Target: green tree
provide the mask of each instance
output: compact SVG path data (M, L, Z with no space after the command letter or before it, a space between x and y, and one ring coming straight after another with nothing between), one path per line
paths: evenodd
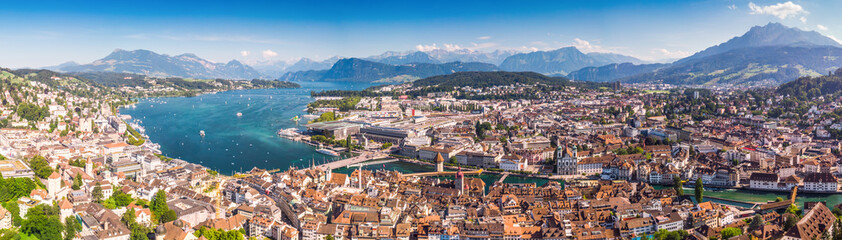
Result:
M674 179L674 186L673 186L677 196L679 196L679 197L684 195L684 193L682 181L679 176L675 176Z
M758 215L755 215L749 223L748 228L749 232L754 232L752 231L759 230L765 223L763 218L761 215L757 214Z
M79 190L83 184L82 177L80 173L77 173L77 174L74 178L72 186L73 191L74 190Z
M30 158L29 164L33 171L34 171L35 175L42 179L46 179L47 178L53 173L54 169L51 167L49 165L45 158L39 155L34 156L31 160Z
M352 141L350 135L348 135L347 137L346 135L346 140L345 142L346 146L345 146L348 152L350 152L352 149Z
M160 219L161 223L164 223L173 221L177 219L177 215L175 211L173 210L169 210L165 212L164 213Z
M127 208L126 213L125 211L121 217L121 221L125 224L130 228L134 225L136 224L136 213L134 209L132 208Z
M694 194L694 195L698 203L700 203L703 201L703 197L704 189L701 177L697 178L695 185Z
M120 190L116 190L112 195L110 198L114 200L115 205L118 207L123 207L127 206L134 200L131 196L131 195L125 193Z
M672 231L668 231L664 229L661 229L654 234L654 239L659 240L682 240L689 236L689 233L684 230Z
M800 220L798 217L798 216L793 215L791 216L786 218L786 219L784 222L782 230L787 231L791 228L797 225L795 224Z
M40 239L62 239L62 234L64 227L61 222L59 215L58 207L41 204L32 208L27 211L26 218L21 225L21 231L27 234L32 235Z
M103 191L99 183L97 183L97 184L93 189L91 194L94 199L95 202L101 202L103 197Z
M325 236L324 240L335 240L334 236L330 235L332 234L327 234L329 235Z
M790 205L786 210L786 212L790 213L796 216L800 216L799 212L800 212L799 208L794 204L790 204Z
M243 233L237 230L233 230L225 231L225 230L209 228L205 227L201 227L198 231L194 232L194 236L199 237L203 236L209 240L243 240L244 238Z
M738 236L742 234L742 230L738 228L731 227L727 227L721 231L721 239L725 240L735 236Z
M78 232L82 230L82 227L78 220L73 216L69 216L65 218L65 235L64 239L67 240L72 240Z
M167 204L166 205L167 199L166 194L167 193L162 190L160 190L155 194L154 198L150 204L150 210L152 211L153 215L156 219L160 219L160 217L164 215L166 212L170 210ZM164 222L158 221L162 223Z

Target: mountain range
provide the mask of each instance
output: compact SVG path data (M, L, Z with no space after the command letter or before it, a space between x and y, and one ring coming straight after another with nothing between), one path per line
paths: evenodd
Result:
M282 76L279 80L290 81L331 81L354 82L371 82L375 81L386 82L402 82L439 75L443 75L457 72L476 71L496 71L500 70L493 64L475 62L465 63L461 62L439 63L413 63L398 65L394 65L366 60L357 58L348 58L337 61L330 69L324 70L313 70L294 72L289 72Z
M779 23L770 23L764 26L754 26L744 34L671 63L650 63L633 57L611 53L584 53L574 47L566 47L547 51L521 52L510 50L497 50L489 53L466 49L438 49L400 52L389 51L382 54L363 58L347 58L335 57L319 61L303 58L295 62L263 62L250 66L235 60L224 63L214 63L189 53L173 56L142 50L129 51L117 49L106 57L87 64L68 62L48 69L66 72L113 72L142 74L155 77L209 78L239 79L270 78L292 81L404 82L438 75L470 71L496 71L533 72L585 81L619 81L633 83L659 83L701 85L744 85L748 86L762 84L775 85L804 76L815 76L842 67L842 44L817 32L787 27Z
M779 23L770 23L764 26L754 26L744 34L669 64L650 64L615 66L608 65L596 68L585 68L569 73L568 77L572 79L594 81L617 81L636 83L663 83L685 85L718 85L741 86L776 85L790 81L802 76L817 76L842 67L842 45L834 40L814 31L808 31L787 27Z
M117 49L104 58L100 59L88 64L76 65L70 64L59 68L58 70L66 72L114 72L142 74L154 77L173 77L210 79L214 78L235 79L252 79L261 77L261 74L251 67L236 60L232 60L226 63L216 63L200 58L196 55L187 53L175 56L160 54L147 50L137 50L129 51Z

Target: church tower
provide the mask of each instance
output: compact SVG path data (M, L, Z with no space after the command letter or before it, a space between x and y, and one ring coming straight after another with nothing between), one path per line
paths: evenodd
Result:
M85 173L89 176L93 177L93 166L91 161L89 160L91 159L86 159L85 169Z
M48 177L47 184L48 195L54 199L56 199L57 195L60 190L61 183L60 174L55 171Z
M455 179L454 186L458 191L460 195L463 194L463 193L465 189L465 184L464 175L461 170L461 166L457 171Z
M442 153L437 153L437 155L435 158L436 168L437 172L443 172L443 166L444 160L441 154Z

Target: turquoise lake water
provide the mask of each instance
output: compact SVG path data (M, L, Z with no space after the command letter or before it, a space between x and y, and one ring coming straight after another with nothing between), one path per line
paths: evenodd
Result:
M134 108L120 108L120 114L127 114L140 121L151 141L161 145L161 151L167 156L201 164L225 174L230 174L235 171L247 171L254 167L269 169L279 168L284 170L291 166L308 167L312 158L317 162L335 160L337 158L315 153L315 147L281 138L276 134L277 130L294 127L304 128L289 119L297 115L304 115L307 103L314 101L310 96L310 91L341 89L358 90L371 86L370 84L348 83L300 83L303 88L293 89L262 89L229 91L192 97L142 98ZM206 133L205 138L199 135L203 129ZM238 112L242 113L241 117L236 116Z

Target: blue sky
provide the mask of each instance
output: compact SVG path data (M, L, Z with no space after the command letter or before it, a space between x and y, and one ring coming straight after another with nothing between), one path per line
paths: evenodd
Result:
M842 8L842 1L739 1L723 0L701 1L361 1L304 1L296 2L262 1L154 1L18 1L0 6L0 27L5 33L0 35L0 66L13 68L49 66L69 61L87 63L105 56L115 49L146 49L165 54L195 53L200 57L219 62L235 59L251 64L270 61L289 61L300 58L325 59L333 56L362 57L379 54L385 51L404 51L435 48L492 51L499 49L512 49L524 51L545 50L574 45L584 52L614 52L651 60L683 57L742 34L752 26L775 22L807 30L814 30L829 36L842 37L842 19L834 11Z

